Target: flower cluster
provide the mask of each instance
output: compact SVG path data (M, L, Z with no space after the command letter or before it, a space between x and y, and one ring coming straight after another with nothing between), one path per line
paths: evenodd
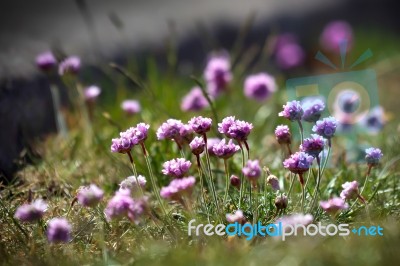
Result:
M226 218L229 223L236 223L244 224L246 221L245 217L242 210L236 210L234 214L226 214Z
M205 142L203 138L201 137L195 137L189 144L189 146L193 154L197 155L201 155L199 154L203 153L205 146Z
M214 154L218 157L225 159L227 159L233 156L240 148L239 146L234 144L232 140L229 140L229 142L227 144L225 139L222 139L219 143L215 144L214 145L212 149Z
M296 36L290 33L286 33L277 37L275 41L274 50L275 61L280 68L285 70L293 68L298 66L302 64L305 58L305 53L303 49L299 44L297 40Z
M288 225L296 226L297 225L302 225L306 226L312 223L314 218L313 217L311 214L291 214L293 215L285 216L277 220L277 223L281 222L283 226Z
M291 134L288 126L286 125L278 125L275 130L275 135L277 140L279 144L290 144L291 142Z
M164 163L162 173L169 176L178 178L182 178L187 172L191 166L192 162L185 160L185 158L176 158L178 159L173 159Z
M296 152L283 162L283 166L287 169L296 174L301 174L307 171L311 166L314 159L314 157L307 154L308 153L302 152Z
M63 60L59 65L59 75L72 74L77 74L79 71L81 67L81 61L79 57L75 56L70 56Z
M95 101L97 98L101 93L101 89L97 86L96 86L93 85L86 88L85 88L84 92L84 96L86 101L91 102Z
M323 47L327 50L338 53L340 50L340 46L343 42L347 42L349 44L348 47L352 44L353 39L353 35L351 26L345 21L339 21L335 21L331 22L327 25L325 27L320 37L320 42Z
M196 117L193 117L188 123L188 124L196 134L204 135L206 132L210 131L212 123L212 119L211 118L207 118L200 116Z
M283 111L280 112L279 115L288 119L291 121L300 121L304 113L304 112L301 105L299 101L290 101L292 102L288 102L284 105L283 106Z
M353 181L351 182L346 182L343 184L342 185L343 191L340 193L340 197L344 200L348 200L356 198L359 196L359 191L358 187L359 185L357 181Z
M312 134L310 138L305 138L302 145L300 145L300 151L306 152L308 154L314 157L315 158L319 155L321 151L323 151L325 143L325 139L322 137L318 135L314 134Z
M66 243L70 241L71 239L71 235L72 227L67 220L68 219L62 218L53 218L48 222L47 231L47 237L50 243Z
M160 193L161 197L174 200L178 200L184 195L190 195L193 187L196 181L194 177L192 176L188 176L190 177L186 177L172 180L168 186L164 187L162 187Z
M145 177L141 175L137 175L139 176L130 176L125 179L119 184L121 190L122 189L128 189L135 190L139 188L144 188L146 185L147 181Z
M120 138L112 139L111 151L113 152L126 153L130 151L134 146L142 143L147 139L148 133L149 125L144 123L139 123L136 127L132 127L125 131L120 133Z
M317 121L315 125L313 126L312 131L325 138L329 140L330 139L334 136L337 126L337 120L333 117L328 117L321 120Z
M267 100L276 90L277 85L276 85L274 77L266 73L259 73L257 74L248 76L245 81L244 84L244 92L245 96L251 99L253 99L261 102Z
M221 123L218 124L218 131L228 137L236 140L239 142L246 141L248 136L253 128L253 124L244 121L238 120L236 120L234 116L230 116L223 119Z
M147 198L137 199L133 199L131 196L131 191L128 189L119 189L115 194L109 201L105 210L105 213L108 220L114 219L118 219L123 217L127 217L132 221L136 221L142 215L146 209L147 203Z
M189 111L200 111L207 107L209 104L207 100L203 94L200 87L194 87L189 93L182 98L181 105L181 110L186 112Z
M323 101L320 99L310 99L303 102L302 107L304 111L302 118L304 121L313 123L320 119L322 113L325 109L325 105Z
M226 91L227 86L232 79L232 74L230 70L231 67L229 57L226 55L215 55L210 58L204 71L204 77L206 81L208 93L213 97L218 97L225 89Z
M141 107L140 103L136 100L124 100L121 104L121 109L129 115L131 115L139 113L141 111Z
M44 71L48 71L55 67L57 63L57 60L53 53L49 51L39 54L36 58L36 64L38 67L39 68Z
M337 213L337 212L341 210L346 209L349 207L347 203L344 200L344 199L337 197L333 197L335 198L332 198L327 201L321 201L320 204L321 208L328 213L333 215Z
M31 203L21 205L16 211L15 214L15 218L23 222L34 222L40 220L43 216L48 206L46 202L41 199L37 199Z
M175 140L179 138L180 136L180 132L182 128L185 125L179 120L173 119L169 119L161 125L158 129L156 133L158 140L168 139Z
M85 187L81 187L78 192L77 195L77 199L80 204L87 207L92 207L96 205L102 200L104 193L99 187L93 184L89 185L91 186Z
M261 168L258 160L248 160L248 161L245 166L242 170L243 174L250 180L254 181L258 179L260 177L261 173Z
M383 155L382 151L378 148L374 148L372 147L365 150L366 155L365 158L367 162L368 165L374 166L378 164L380 160L383 156Z

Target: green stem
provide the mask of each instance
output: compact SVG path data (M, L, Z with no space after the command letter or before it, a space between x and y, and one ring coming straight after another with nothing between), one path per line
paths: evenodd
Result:
M239 194L239 210L241 207L242 202L243 198L244 186L245 181L243 172L241 172L241 181ZM243 148L241 143L239 141L240 150L241 148L242 162L242 166L244 169L245 165L245 156Z
M319 193L319 189L321 178L321 165L320 158L317 156L318 171L318 176L316 186L314 190L314 192L311 205L310 212L312 212L316 201L317 201L317 197Z
M327 155L324 162L321 172L321 178L324 172L328 161L330 156L331 150L331 139L328 139L328 150Z
M292 190L296 176L294 174L293 178L292 178L291 178L291 182L289 188L287 197L288 199L289 200ZM291 176L292 177L292 173L290 173L290 178Z
M205 207L207 214L208 220L210 216L206 200L204 190L204 181L203 172L201 167L201 163L200 156L198 155L196 155L197 162L199 175L200 179L200 185L202 201L204 207Z
M135 177L137 187L139 187L139 190L142 196L144 196L144 193L140 184L137 178L138 176L138 175L135 164L133 158L131 154L131 151L128 151L127 154L129 158L132 169L132 171Z
M225 194L224 197L224 206L226 203L228 194L230 185L229 178L229 172L227 159L224 159L224 164L226 176Z
M301 144L303 144L304 135L303 137L303 135L304 133L302 124L300 120L298 120L299 129L301 138Z

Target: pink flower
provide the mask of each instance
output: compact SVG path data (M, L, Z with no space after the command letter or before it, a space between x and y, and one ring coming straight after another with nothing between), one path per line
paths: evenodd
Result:
M81 187L78 192L77 197L79 203L84 206L88 207L92 207L96 205L102 200L104 193L99 187L93 184L89 185L91 186L85 187Z
M185 158L177 158L179 159L175 159L165 162L163 166L162 174L174 177L179 178L183 177L187 172L191 166L191 162L186 160Z
M125 100L121 103L121 107L127 114L131 115L139 113L141 111L141 107L140 103L136 100Z
M333 21L326 25L320 37L320 43L325 49L330 51L340 53L340 44L347 41L347 46L348 50L351 46L353 41L353 34L351 26L346 21L342 21L338 20L339 21Z
M244 224L246 221L242 210L238 210L233 214L226 214L226 218L229 223L236 223Z
M200 87L193 87L191 91L182 98L181 105L181 110L186 112L189 111L200 111L207 107L209 104L207 100L204 96L202 91L201 91Z
M161 197L170 199L174 200L178 200L180 199L182 195L190 195L192 191L192 189L195 184L195 178L192 176L188 177L186 177L172 180L168 186L164 187L161 188L160 193Z
M251 99L253 99L261 102L267 100L276 90L277 85L276 85L274 77L266 73L259 73L257 74L251 75L247 77L244 83L244 92L245 96Z
M359 195L359 191L358 187L359 185L357 181L353 181L351 182L346 182L343 184L342 185L343 190L340 194L340 196L343 200L347 200L357 198Z
M95 101L97 98L101 93L101 89L98 87L93 85L86 88L85 88L84 92L84 96L86 101Z
M341 198L337 197L333 197L335 198L332 198L327 201L321 201L320 204L321 208L330 214L335 214L340 210L346 209L349 207L347 203Z

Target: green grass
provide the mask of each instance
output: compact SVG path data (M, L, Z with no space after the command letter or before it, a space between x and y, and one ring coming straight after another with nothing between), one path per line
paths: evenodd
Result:
M351 210L343 212L334 219L321 212L314 213L315 222L348 223L352 225L372 224L384 227L384 236L312 237L291 237L284 242L270 237L254 239L250 241L237 237L188 237L186 224L194 217L199 222L205 223L207 218L198 201L199 194L198 185L191 198L192 213L177 203L165 202L169 218L163 216L151 188L147 167L139 147L134 149L133 156L139 173L148 178L146 193L151 196L150 209L155 213L157 226L145 215L138 225L125 220L106 222L102 211L122 180L132 174L127 156L120 154L112 154L109 150L112 138L118 136L119 128L105 119L103 113L108 113L112 120L124 129L143 121L152 125L146 145L151 156L151 163L159 187L166 185L171 179L161 174L162 162L181 156L172 141L156 141L155 131L162 122L171 117L187 122L194 114L180 112L180 98L196 83L193 79L175 74L172 70L160 71L154 59L149 55L146 65L146 73L142 78L136 75L135 66L124 68L124 76L108 66L101 66L114 85L105 88L106 99L101 100L96 108L92 126L94 134L90 139L90 145L85 144L85 132L78 126L72 127L67 138L51 136L37 146L44 159L31 158L35 161L18 173L19 181L1 190L0 222L0 260L2 264L79 265L89 264L101 265L257 265L264 263L283 265L394 265L400 258L399 241L400 237L399 216L399 169L400 139L396 130L398 119L392 119L378 136L360 136L360 143L382 148L384 155L382 163L373 169L363 195L368 201L368 212L363 204L357 202ZM251 158L260 160L262 166L266 166L283 182L283 192L287 193L289 186L289 173L283 169L284 149L275 142L273 131L276 125L288 122L276 116L285 100L283 74L276 72L280 89L266 104L260 104L247 99L242 94L243 77L241 72L249 67L241 60L234 72L235 78L228 93L214 102L219 121L213 121L213 133L222 118L231 115L253 123L255 127L249 138ZM332 166L325 171L321 185L321 198L326 199L340 193L342 184L347 181L356 180L363 184L367 167L364 163L346 163L343 158L345 147L344 137L339 136L334 139ZM276 211L273 201L276 195L269 187L265 187L265 174L259 180L260 193L250 202L248 192L242 208L248 220L252 221L254 199L258 198L258 208L259 220L264 224L273 222ZM13 218L16 208L29 199L30 192L35 198L44 198L49 204L49 208L40 224L23 224ZM46 223L49 219L65 215L73 226L73 240L67 244L49 245L45 235ZM95 183L105 191L105 198L97 208L84 208L78 204L70 207L79 186ZM139 115L131 117L124 116L118 104L127 97L139 99L144 109ZM223 199L225 177L223 161L211 158L219 200ZM300 212L301 191L299 184L296 180L285 214ZM232 187L230 191L231 198L225 206L220 205L224 214L237 210L238 192ZM241 157L239 152L230 160L229 173L240 175ZM212 222L217 223L221 219L225 222L224 215L218 216L212 201L212 195L207 193ZM194 162L189 174L198 177L195 160L186 146L184 154ZM318 169L312 169L308 189L312 194ZM391 54L392 47L378 47L373 51L379 55ZM259 62L253 71L270 70L261 68L266 62ZM200 115L216 118L209 108ZM135 83L135 90L127 90L127 82ZM306 211L311 198L308 192L306 200ZM363 46L354 52L362 52ZM296 150L297 142L291 147ZM194 76L201 76L199 70Z

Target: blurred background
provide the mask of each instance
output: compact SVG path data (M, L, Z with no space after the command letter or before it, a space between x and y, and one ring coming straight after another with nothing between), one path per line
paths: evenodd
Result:
M57 131L48 77L39 71L35 63L36 56L45 51L51 50L62 56L77 55L82 59L83 70L80 74L87 84L102 85L103 105L115 101L111 95L117 84L109 75L111 61L123 65L133 65L138 74L146 75L149 54L156 61L159 69L169 71L171 64L175 73L186 78L194 73L200 77L210 51L225 49L233 53L233 64L245 50L250 61L262 55L262 49L268 49L273 36L288 33L294 34L305 53L301 68L283 69L281 79L327 72L331 70L313 58L320 49L320 35L327 23L337 20L345 21L352 27L354 34L353 51L348 56L349 62L354 62L366 49L371 49L374 56L361 66L376 69L380 100L394 126L399 121L394 114L399 111L398 101L400 77L399 73L400 57L398 49L400 42L400 23L396 1L356 0L352 1L338 0L271 0L267 1L255 0L240 1L226 0L166 0L126 1L87 0L65 1L44 0L30 1L0 1L0 171L1 179L11 179L16 170L31 160L26 154L35 154L35 142ZM68 106L67 93L61 80L54 79L61 89L61 105ZM328 57L335 63L341 62L339 56L327 53Z

